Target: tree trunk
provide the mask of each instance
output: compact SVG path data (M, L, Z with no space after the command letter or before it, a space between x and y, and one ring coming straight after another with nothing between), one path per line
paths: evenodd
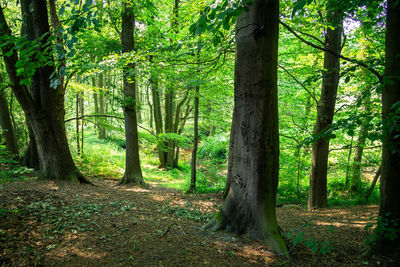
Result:
M146 97L149 108L149 125L150 129L153 129L153 106L151 102L149 90L149 86L147 86L146 89ZM152 86L151 84L150 82L150 86Z
M153 75L150 79L150 81L152 96L154 111L154 118L156 133L158 137L163 133L163 122L161 110L161 103L159 90L158 86L158 82ZM163 144L158 144L157 147L159 159L159 168L166 168L165 152L162 148Z
M17 75L17 71L16 64L18 60L18 55L14 51L11 55L6 56L7 52L15 48L14 43L10 41L1 49L4 55L4 60L13 91L26 115L27 120L32 129L36 141L39 158L40 168L40 176L45 179L77 180L82 183L90 183L78 170L72 159L69 149L64 126L64 91L61 84L55 88L51 88L50 83L50 77L54 70L51 64L37 68L32 80L32 86L36 87L31 94L26 86L20 83L23 77ZM24 27L31 28L28 35L28 40L38 40L40 44L40 48L42 52L49 46L48 37L49 29L46 0L21 0L21 7ZM0 6L0 34L3 36L11 36L11 31L6 22L2 8ZM52 56L49 55L48 60L52 60Z
M190 185L189 192L195 192L196 190L196 178L197 166L196 162L197 160L198 138L198 130L199 110L199 91L200 87L198 84L195 88L194 105L194 130L193 149L191 159L191 181Z
M174 106L175 92L172 88L168 88L165 94L165 120L164 125L165 129L165 133L173 133L174 127L173 122ZM166 162L166 168L170 168L171 169L173 168L174 152L174 141L170 140L170 138L168 138L164 145L166 152L164 153Z
M7 100L4 91L0 91L0 126L1 126L6 143L6 147L8 151L11 155L18 156L18 149L17 142L13 126L12 126L8 105ZM0 83L2 82L2 78L0 75Z
M36 170L39 170L39 160L36 142L35 139L32 128L29 125L28 120L26 117L28 131L29 137L29 141L28 146L24 154L22 159L22 163L23 165L29 167L27 168L32 168Z
M367 116L362 123L359 134L355 149L355 153L353 161L352 174L352 178L350 186L350 192L359 192L361 188L361 165L363 153L368 133L370 121L369 115L370 113L370 94L369 89L365 92L364 101L364 112Z
M381 173L381 167L380 165L375 175L370 187L367 192L365 196L365 199L367 202L377 182L379 177L380 177Z
M310 189L308 201L308 209L327 207L327 174L329 146L329 136L324 136L324 131L328 129L331 125L333 120L339 77L339 73L340 65L338 57L326 51L324 57L324 64L325 72L323 77L321 94L317 109L317 119L314 128L314 133L321 137L312 146L312 162L310 180ZM328 10L328 22L336 28L328 27L326 37L326 48L332 51L336 54L340 54L341 48L342 18L340 12L335 10Z
M281 236L276 217L276 194L278 183L279 161L278 112L277 89L277 69L279 0L256 0L237 20L237 29L240 29L236 36L235 87L235 100L232 127L234 135L231 139L230 150L230 165L228 177L231 181L228 194L220 214L205 227L215 230L224 228L240 234L246 233L266 243L270 249L279 254L287 255L287 249L284 241Z
M134 73L135 67L134 63L128 63L123 69L124 106L125 131L126 143L126 158L125 173L123 177L118 183L121 184L135 183L141 185L145 185L140 164L139 153L138 133L137 126L135 90L135 76L129 73ZM124 53L134 51L134 28L135 26L133 8L128 3L124 3L124 9L122 15L122 23L121 42Z
M94 111L97 116L99 113L98 96L98 94L96 90L95 89L93 93L94 107ZM99 118L95 118L95 125L94 129L98 131L99 131ZM94 76L92 76L92 86L95 87L96 87L96 77Z
M80 154L80 123L79 125L80 120L78 119L76 119L76 139L77 151L78 157ZM79 95L80 94L76 93L76 118L80 117L79 116L79 106L80 102L79 99Z
M386 23L385 60L384 86L382 96L382 100L383 106L382 110L385 134L385 139L383 140L382 159L382 170L380 188L381 198L379 215L382 219L378 221L378 225L384 229L380 233L379 231L374 249L379 252L395 258L400 258L400 235L398 231L396 236L390 235L389 230L398 229L400 221L400 181L399 177L400 169L400 131L398 127L393 127L400 124L398 116L394 116L395 112L399 112L400 94L400 55L400 6L397 0L388 0L387 15Z
M105 114L104 109L105 105L104 100L104 77L103 73L100 73L98 79L99 88L101 88L101 90L98 95L99 113L100 115L104 115ZM105 139L106 137L106 132L104 118L102 118L100 119L99 130L99 139Z

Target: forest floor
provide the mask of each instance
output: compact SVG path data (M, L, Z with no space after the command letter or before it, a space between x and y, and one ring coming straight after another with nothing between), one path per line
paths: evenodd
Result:
M388 257L360 257L365 246L365 239L369 231L363 228L376 219L378 209L375 205L325 209L308 211L303 206L287 205L277 208L277 213L279 224L285 233L294 232L298 240L304 234L303 241L312 238L309 242L301 242L295 246L289 240L290 258L275 256L264 245L245 236L238 236L223 232L212 233L202 230L202 226L218 209L222 202L219 194L198 194L190 195L152 185L147 189L128 186L115 187L116 180L94 180L96 186L82 185L71 183L47 181L29 181L0 184L0 266L7 266L256 266L400 266ZM330 246L326 254L314 253L307 245L311 246L324 242L326 248Z

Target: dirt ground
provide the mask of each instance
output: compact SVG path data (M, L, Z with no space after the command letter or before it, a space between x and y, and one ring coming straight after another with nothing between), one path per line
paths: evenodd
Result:
M277 208L278 221L283 231L298 237L304 234L303 240L312 239L309 243L303 242L294 246L292 241L287 241L290 252L290 258L275 256L264 245L245 236L238 236L223 232L210 233L201 228L222 203L219 195L213 194L192 195L153 186L148 189L128 186L115 187L117 180L94 180L95 186L47 181L16 182L0 185L0 266L7 266L400 266L396 261L383 257L360 257L365 246L365 238L368 232L364 228L368 223L373 222L378 210L378 206L358 206L347 208L327 209L308 211L303 207L295 205L287 205ZM306 245L325 242L324 246L328 248L327 254L315 253Z

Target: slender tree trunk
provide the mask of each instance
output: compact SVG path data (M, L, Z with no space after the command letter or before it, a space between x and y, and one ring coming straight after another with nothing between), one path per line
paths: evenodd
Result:
M345 187L347 188L350 180L350 169L351 161L350 163L352 152L353 146L354 136L352 136L351 139L349 147L349 150L347 158L346 171L345 183Z
M158 82L156 81L155 77L150 77L150 81L152 96L154 111L154 118L156 133L158 137L163 133L163 120L161 110L161 103L159 90L158 86ZM162 147L164 145L162 144L158 144L157 147L159 159L159 168L166 168L166 160L165 153Z
M11 120L8 105L7 100L5 96L4 91L0 91L0 126L1 126L6 143L6 147L8 151L11 155L18 156L18 150L17 141L14 130ZM0 83L2 82L2 78L0 75Z
M230 155L230 166L227 178L231 180L229 190L220 214L205 227L214 230L225 228L238 234L246 233L266 243L271 250L280 254L287 255L287 249L284 241L281 236L276 217L276 192L278 184L279 158L278 113L277 88L277 69L279 0L256 0L237 20L237 29L240 29L236 36L235 87L235 98L232 126L234 135L231 139Z
M104 100L104 77L103 73L100 73L98 79L99 84L99 88L101 88L101 90L98 95L99 113L100 115L104 115L105 114L104 109L105 105ZM104 118L102 118L100 119L99 132L99 139L105 139L106 137L106 132L105 127Z
M329 144L329 136L324 136L324 131L328 129L331 125L333 120L339 77L339 73L340 67L339 58L326 51L324 57L324 64L325 72L323 77L321 94L317 110L317 120L314 129L314 133L321 136L312 146L312 161L310 181L310 189L308 201L308 209L327 207L327 175ZM336 27L334 29L328 26L326 37L326 48L340 55L341 49L342 17L339 11L333 10L328 10L328 22Z
M388 0L387 15L386 22L385 61L384 86L382 94L382 100L383 106L382 110L384 126L385 137L383 141L382 158L382 170L380 187L381 199L379 212L380 220L378 220L378 226L384 229L379 233L374 247L375 251L388 255L395 258L400 258L400 233L394 236L388 232L392 229L399 229L400 217L400 181L399 177L400 169L400 132L399 128L394 126L400 123L399 118L392 115L399 111L400 95L400 17L400 6L397 0Z
M79 123L80 121L78 118L76 121L76 140L77 150L77 154L80 155L80 127ZM79 116L79 95L80 94L76 93L76 118L80 117Z
M353 162L352 173L352 178L350 186L350 192L359 192L361 188L361 166L363 153L368 133L370 121L369 115L370 111L370 93L365 91L364 101L363 99L364 105L364 112L367 116L362 123L360 130L359 135L355 149L355 153Z
M27 121L31 127L35 138L39 157L40 169L40 177L47 179L76 180L82 183L90 183L78 170L72 159L69 149L64 126L64 89L62 84L55 88L51 88L50 83L50 77L54 70L51 64L39 67L32 78L32 86L35 87L30 93L27 87L21 84L21 77L17 75L16 64L18 60L18 54L13 51L12 55L4 56L4 60L13 91L26 115ZM49 44L48 39L49 28L47 10L47 5L45 0L21 0L21 6L23 21L23 26L28 34L28 40L39 40L40 48L43 53ZM0 6L0 34L3 36L11 36L11 31L6 22L2 8ZM11 50L15 49L15 45L11 41L1 48L4 55ZM53 59L49 55L49 60Z
M121 184L135 183L141 185L145 185L140 164L139 153L138 133L137 126L135 90L135 77L130 73L135 71L135 66L132 62L123 67L123 78L124 98L125 102L124 109L125 129L126 145L126 158L125 173L123 177L118 183ZM124 9L122 15L122 23L121 42L124 53L134 51L134 26L135 28L134 15L132 5L124 2Z
M82 118L81 123L81 148L80 150L82 155L84 152L84 128L85 122ZM81 116L84 116L84 91L81 92L81 97L80 106ZM79 136L78 137L79 139Z
M95 89L93 93L94 107L94 111L97 116L99 113L98 95L98 93ZM97 118L95 118L95 130L99 131L99 119ZM92 86L95 87L97 86L96 79L96 77L94 76L92 76Z
M367 192L365 196L365 199L367 202L377 182L379 177L380 177L381 173L381 167L380 165L375 175L370 187Z
M146 89L146 97L149 108L149 125L150 129L153 129L153 104L152 106L149 90L149 86L147 86ZM150 81L150 86L152 86L151 82Z
M165 94L165 120L164 125L165 129L165 133L174 133L173 117L174 111L174 106L175 92L172 88L168 88ZM164 153L166 160L166 167L171 169L173 168L174 152L175 147L174 145L174 141L170 140L170 138L167 138L169 139L165 142L164 147L166 148L166 152Z
M142 123L142 111L140 107L142 102L142 96L139 84L136 81L135 86L136 98L134 99L137 99L137 119L139 124Z
M195 88L194 105L194 132L193 147L191 161L191 181L189 191L191 192L195 192L196 190L196 177L197 167L196 160L197 162L198 139L198 130L199 110L199 91L200 87L198 84Z

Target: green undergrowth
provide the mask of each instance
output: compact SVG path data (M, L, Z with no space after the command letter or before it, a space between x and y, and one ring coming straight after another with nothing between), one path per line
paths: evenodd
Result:
M25 181L31 179L35 179L37 178L32 175L33 171L33 170L24 166L21 166L19 162L15 159L12 158L6 151L4 146L0 145L0 183L20 181Z
M102 139L98 139L97 135L90 133L85 136L83 154L78 156L75 145L71 144L71 150L75 161L81 171L87 176L101 179L105 178L118 180L123 176L125 165L125 151L124 147L125 143L122 136L118 137ZM189 189L191 172L190 160L190 156L180 157L179 168L168 170L162 170L157 167L159 163L156 148L155 137L149 133L139 131L140 154L141 164L144 180L151 185L159 186L174 189L185 192ZM225 186L225 175L220 172L225 166L202 157L197 172L196 193L214 193L222 191Z
M193 220L199 222L206 222L210 220L215 216L214 212L209 213L205 213L201 212L198 208L194 207L191 203L186 203L184 207L178 206L171 206L169 202L168 202L160 208L158 211L164 214L169 214L174 215L181 219L188 219Z
M365 181L362 184L359 192L350 193L345 183L345 176L339 176L331 177L328 173L328 206L351 206L365 204L378 204L380 200L379 187L379 182L375 187L367 202L365 196L370 184L369 182ZM300 182L298 188L295 182L281 176L277 194L277 203L291 203L295 204L306 205L307 203L309 188L309 177L304 177Z

